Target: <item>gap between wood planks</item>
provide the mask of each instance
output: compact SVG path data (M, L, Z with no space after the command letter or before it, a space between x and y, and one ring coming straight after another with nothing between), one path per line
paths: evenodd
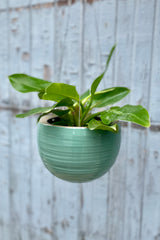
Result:
M0 8L0 12L11 11L18 11L16 12L22 11L28 9L36 9L51 8L55 6L55 5L61 7L61 6L65 6L68 5L68 0L64 0L64 1L53 2L43 3L28 5L26 6L12 7L1 9ZM101 1L105 1L103 0L82 0L81 3L93 4L94 2ZM70 4L75 4L76 2L76 0L71 0Z
M24 108L18 109L20 108L14 107L0 106L0 111L9 111L14 112L12 113L16 115L19 111L20 111L24 113L25 112L30 110L31 109ZM152 123L149 129L154 132L160 132L160 124L158 124ZM136 124L132 123L131 122L131 127L134 128L144 130L146 130L146 128ZM128 123L126 122L121 122L121 126L124 127L128 127Z

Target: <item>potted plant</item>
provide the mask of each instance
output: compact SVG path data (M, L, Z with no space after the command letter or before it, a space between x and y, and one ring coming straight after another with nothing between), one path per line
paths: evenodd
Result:
M122 107L116 106L109 107L124 98L130 91L127 87L116 87L105 89L101 91L96 90L108 68L110 60L115 49L114 45L109 53L104 72L93 81L90 89L80 96L74 86L63 83L57 83L35 78L24 74L14 74L9 76L10 83L18 91L23 93L32 92L38 92L38 97L43 100L48 100L56 102L52 106L46 107L36 108L24 113L15 116L21 118L34 114L41 114L38 118L38 142L39 152L43 162L47 169L56 176L62 179L73 182L86 182L98 178L107 172L114 163L119 152L121 135L120 121L128 121L146 127L150 126L149 114L146 109L139 105L126 105ZM93 113L92 110L96 108L101 110Z

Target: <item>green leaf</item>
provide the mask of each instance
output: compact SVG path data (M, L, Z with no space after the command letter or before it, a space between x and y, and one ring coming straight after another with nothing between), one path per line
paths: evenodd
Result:
M93 94L95 93L98 86L103 78L103 77L105 73L105 70L102 74L95 79L91 86L91 95L95 95Z
M114 45L111 50L108 57L105 68L104 72L99 76L95 79L91 86L91 95L95 95L93 94L95 93L98 86L103 78L103 77L106 72L108 68L109 64L110 61L116 46L117 45Z
M53 83L48 87L46 88L45 93L43 96L43 99L48 100L56 101L57 102L65 98L69 98L73 99L77 101L79 101L79 95L76 90L75 86L70 85L62 83Z
M52 109L54 110L51 111L53 114L55 110L56 111L55 114L59 115L58 114L58 111L62 111L60 110L62 109L55 109L57 107L63 107L61 106L69 107L69 108L73 106L74 103L72 99L68 98L65 98L63 99L59 102L54 105ZM40 115L37 121L38 123L41 118L42 117L48 114L49 113L42 113L44 114ZM64 114L60 114L63 115L69 112L71 110L67 109L67 110L62 110L63 111L67 111L62 113Z
M56 104L55 107L62 107L60 106L72 107L74 103L72 99L70 98L65 98L63 99Z
M53 113L57 115L58 116L62 116L66 114L71 110L68 109L64 110L60 109L53 109L52 112Z
M43 94L44 96L45 91L42 91L38 93L38 95L39 99L43 99Z
M80 97L80 100L84 99L90 95L90 90L89 89L83 93Z
M23 93L32 92L39 92L44 91L44 89L48 87L51 83L51 82L44 80L29 76L25 74L13 74L8 77L11 84L16 90Z
M41 118L42 117L48 114L49 113L44 113L40 115L37 120L37 124L40 120Z
M101 115L101 119L104 124L109 124L112 122L119 120L132 122L145 127L149 127L150 125L149 115L146 109L139 105L133 106L135 105L126 105L122 107L112 107L107 111L103 112Z
M35 114L44 113L48 113L52 111L54 107L54 106L50 107L46 107L36 108L32 109L25 113L16 115L17 118L22 118Z
M98 107L103 107L114 104L115 103L119 101L127 95L130 91L128 88L122 87L114 87L112 88L106 89L102 91L98 92L97 92L94 94L92 103L91 108L96 108L94 107L100 108Z
M83 124L85 125L86 124L92 119L96 117L98 117L102 114L100 113L103 113L103 111L99 112L98 112L91 114L90 114L84 119Z
M90 122L89 120L88 127L90 130L97 130L99 129L100 130L105 130L110 131L116 133L117 133L119 129L118 130L118 126L119 125L115 124L111 126L108 126L104 124L100 121L98 121L94 119L93 118Z
M42 113L42 114L38 119L37 121L39 121L41 117L51 112L57 111L58 114L58 111L60 115L60 111L62 116L63 115L67 113L71 110L67 109L65 110L57 109L54 108L58 107L65 106L69 107L73 105L74 103L71 99L67 98L64 99L62 99L62 100L51 107L45 107L35 108L23 114L19 114L15 116L18 118L22 118L35 114ZM66 111L62 113L61 111Z

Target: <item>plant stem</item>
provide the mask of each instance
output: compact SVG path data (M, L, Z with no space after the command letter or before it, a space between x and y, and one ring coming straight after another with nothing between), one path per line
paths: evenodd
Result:
M84 110L84 107L81 101L80 102L80 106L78 107L81 107L83 113Z
M99 115L105 111L100 111L102 112L99 112L89 115L83 122L84 125L88 122L93 118Z
M82 117L80 123L81 126L83 126L83 121L90 110L91 105L93 100L91 96L90 102L85 112L83 112Z

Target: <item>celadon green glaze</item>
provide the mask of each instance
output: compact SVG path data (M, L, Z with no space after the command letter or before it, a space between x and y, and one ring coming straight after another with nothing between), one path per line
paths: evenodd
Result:
M114 163L119 152L121 135L120 130L118 133L114 133L107 131L100 130L96 130L92 131L87 128L83 127L71 127L55 126L50 124L42 119L38 125L38 146L40 155L43 162L46 167L51 173L59 178L72 182L85 182L93 180L100 177L106 173L111 167Z

